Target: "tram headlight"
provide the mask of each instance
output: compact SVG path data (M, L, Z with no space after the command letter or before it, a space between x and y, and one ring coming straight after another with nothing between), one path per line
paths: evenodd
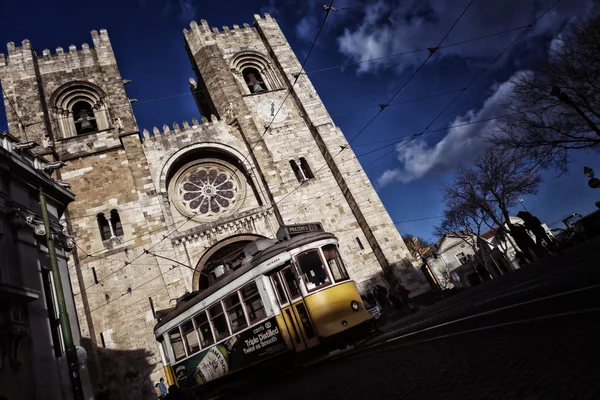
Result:
M351 306L352 310L357 311L359 310L360 306L358 302L353 300L352 302L351 300Z

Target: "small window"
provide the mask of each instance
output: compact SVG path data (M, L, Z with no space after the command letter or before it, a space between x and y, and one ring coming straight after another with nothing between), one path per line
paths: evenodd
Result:
M310 179L314 178L314 176L305 158L301 157L300 160L300 167L302 172L306 179Z
M209 312L210 317L211 321L214 331L215 339L217 342L225 338L230 334L226 319L223 310L221 303L220 302L210 307Z
M331 282L323 265L322 260L317 250L311 250L297 256L297 260L305 283L308 290L312 290L330 284Z
M332 273L334 280L338 282L349 279L348 274L342 261L335 245L327 245L322 248L324 257Z
M202 312L194 318L197 329L200 336L201 346L204 348L214 343L214 339L210 325L207 317L206 312Z
M244 287L240 291L246 312L248 316L249 324L253 324L265 318L266 316L266 312L258 290L256 282L252 282Z
M227 315L231 326L232 333L235 333L247 327L248 325L240 299L238 293L236 293L225 298L223 302L227 311Z
M358 237L356 237L356 241L360 250L364 250L364 247L361 241Z
M175 357L175 361L181 360L181 359L185 358L186 354L181 334L178 327L169 332L169 337L172 349Z
M461 265L463 265L469 261L468 257L463 253L465 252L460 252L458 253L457 253L455 257L456 257L460 264Z
M302 182L306 180L306 178L303 173L301 169L298 166L295 160L290 160L290 165L293 171L296 178L299 182Z
M293 300L301 296L301 292L294 275L290 267L289 267L282 270L281 272L289 293L291 300Z
M245 68L242 72L245 81L251 93L258 93L266 91L266 86L259 72L254 68Z
M100 230L101 238L103 241L111 238L111 229L108 221L103 213L101 213L97 215L97 219L99 230Z
M112 210L110 213L110 223L115 236L123 236L123 230L119 214L117 210Z
M73 105L72 109L72 113L76 129L76 134L84 134L94 132L98 130L95 116L91 105L84 101L79 101Z
M198 352L200 349L200 345L198 341L198 337L194 328L193 324L191 320L189 320L181 326L183 336L186 347L188 354L192 354Z
M284 305L288 303L288 302L283 284L280 279L279 274L275 274L271 276L271 280L275 289L276 294L279 301L279 304L283 306Z

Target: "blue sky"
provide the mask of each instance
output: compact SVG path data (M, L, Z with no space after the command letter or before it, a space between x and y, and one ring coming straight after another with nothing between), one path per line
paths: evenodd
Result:
M90 30L104 28L108 30L123 77L134 81L127 88L130 97L139 101L134 107L140 130L200 116L189 91L188 79L193 74L184 49L182 30L193 20L207 19L211 26L219 27L252 22L254 13L268 12L276 18L299 58L303 60L324 15L322 0L260 0L219 1L163 0L113 0L91 3L69 0L59 1L0 1L0 42L20 42L27 37L38 54L44 49L91 43ZM452 181L454 169L472 161L487 145L480 137L494 127L497 121L445 130L448 126L504 115L505 95L510 92L510 78L519 71L538 68L547 55L553 39L590 9L591 0L564 0L535 25L467 89L430 127L435 131L396 150L390 147L362 156L366 152L425 129L454 97L455 93L388 107L352 145L389 212L401 232L431 238L436 219L443 211L441 185ZM333 6L342 10L331 13L305 69L335 121L350 139L378 112L377 106L359 111L352 110L387 102L427 56L427 50L356 65L316 72L321 69L346 63L436 46L470 0L337 0ZM514 31L439 50L402 90L393 102L403 102L464 88L522 31ZM581 153L576 156L568 174L547 171L538 195L524 198L526 206L547 223L552 223L573 212L587 213L595 209L594 202L600 199L600 192L587 187L583 166L589 165L600 172L599 154ZM448 45L526 25L547 9L555 0L506 0L494 2L475 0L443 44ZM3 111L0 117L0 129L6 128Z

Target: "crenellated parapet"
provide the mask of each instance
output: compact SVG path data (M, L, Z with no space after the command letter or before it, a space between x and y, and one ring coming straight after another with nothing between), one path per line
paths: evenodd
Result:
M190 23L190 28L183 30L185 39L192 53L196 53L202 47L216 43L219 40L245 41L252 38L258 33L255 26L258 20L275 21L268 13L264 13L264 18L257 14L254 15L254 24L252 25L245 23L241 26L233 24L232 27L224 26L220 29L216 27L211 27L205 19L201 20L199 25L195 20Z
M175 135L181 133L186 133L193 130L206 131L218 128L227 129L227 125L225 122L221 121L215 116L211 114L210 119L202 116L202 124L195 118L191 119L191 124L186 120L182 121L181 125L175 121L172 125L172 128L165 124L160 129L156 126L152 128L152 130L145 129L139 134L144 140L149 139L156 139L164 135Z
M12 42L7 43L7 54L0 53L0 79L5 73L33 72L33 60L37 59L38 65L42 74L70 68L78 68L116 64L116 61L108 34L105 29L101 29L99 32L95 30L91 31L93 47L84 42L79 49L71 43L66 50L62 47L57 47L54 52L48 49L44 49L40 55L33 50L28 39L23 40L21 46L17 46Z

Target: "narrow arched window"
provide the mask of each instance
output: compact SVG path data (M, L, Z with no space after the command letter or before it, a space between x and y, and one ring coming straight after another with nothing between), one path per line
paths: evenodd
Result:
M267 90L265 83L260 74L255 68L248 67L243 70L242 73L245 81L251 93L257 93L262 92Z
M302 182L307 179L306 178L303 174L301 169L298 166L295 160L290 160L290 165L296 177L299 182Z
M82 134L94 132L98 130L97 125L96 119L94 114L92 106L88 103L84 101L79 101L74 104L71 110L76 129L77 135Z
M124 232L123 231L122 225L119 214L117 210L111 210L110 215L110 222L114 236L123 236Z
M101 213L97 215L97 221L101 236L102 241L103 240L107 240L111 238L111 228L109 222L103 213Z
M305 179L310 179L314 178L314 176L305 158L302 157L298 160L300 160L300 167L304 176L307 178Z

